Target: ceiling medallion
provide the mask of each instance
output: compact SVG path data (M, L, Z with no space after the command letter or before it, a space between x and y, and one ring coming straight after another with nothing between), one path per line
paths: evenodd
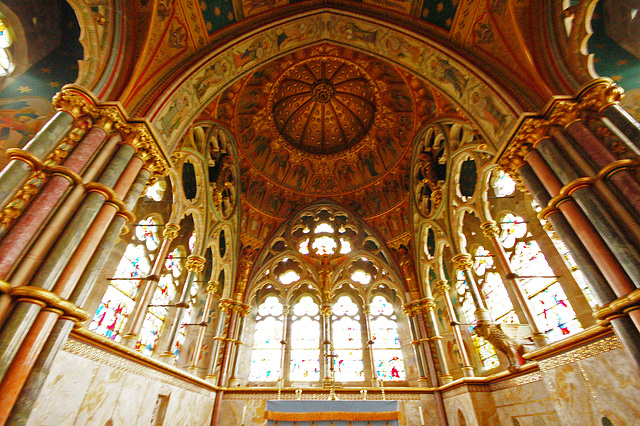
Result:
M292 146L306 154L325 156L341 153L357 146L370 133L380 109L377 87L361 68L340 58L331 57L315 58L296 64L284 72L271 91L268 108L272 113L273 122L278 134Z

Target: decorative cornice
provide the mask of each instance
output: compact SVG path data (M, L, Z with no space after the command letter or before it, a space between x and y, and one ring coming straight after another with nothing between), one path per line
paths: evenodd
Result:
M241 316L246 316L250 311L250 306L246 304L236 300L232 299L221 299L219 303L219 308L220 306L221 311L228 312L237 312Z

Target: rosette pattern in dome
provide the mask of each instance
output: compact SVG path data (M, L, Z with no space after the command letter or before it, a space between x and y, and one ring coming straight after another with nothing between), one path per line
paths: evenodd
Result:
M360 142L370 129L374 121L377 109L377 97L375 87L359 68L338 58L316 58L297 65L289 69L276 84L271 99L274 122L280 134L293 146L305 152L322 155L334 154L348 149Z

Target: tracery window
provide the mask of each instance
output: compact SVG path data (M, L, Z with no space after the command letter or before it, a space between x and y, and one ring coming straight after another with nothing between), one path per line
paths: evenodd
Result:
M283 338L283 306L276 296L269 296L258 306L257 313L249 381L250 380L259 381L277 381L280 375L281 353L281 342Z
M405 381L406 377L398 329L397 304L397 290L390 287L391 283L400 281L391 272L380 244L352 222L348 214L328 208L319 208L314 212L301 212L289 229L274 237L254 278L256 292L255 331L251 330L254 339L248 380L254 382L275 382L280 379L290 382L317 382L331 380L345 383L362 382L377 378L387 381Z
M320 336L319 307L310 296L304 296L293 306L293 310L291 332L291 348L290 381L316 381L320 379Z
M6 76L10 74L13 70L15 66L10 50L13 43L13 38L9 27L5 19L0 18L0 77Z
M373 352L377 378L385 380L405 380L404 364L402 361L402 354L399 339L397 320L393 305L389 302L385 296L379 295L374 297L370 307L370 318L372 339L374 343L373 348Z
M148 356L152 355L156 347L156 344L164 323L168 310L168 306L174 299L176 295L176 283L172 274L164 274L160 279L148 310L136 344L135 349Z
M364 365L362 349L362 332L360 320L361 318L358 306L351 297L344 295L339 297L333 307L333 341L335 358L334 365L336 380L343 381L364 381Z

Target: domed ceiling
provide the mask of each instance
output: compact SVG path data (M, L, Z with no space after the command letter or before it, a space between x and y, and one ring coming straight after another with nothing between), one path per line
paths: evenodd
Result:
M230 87L210 104L201 115L201 119L216 119L226 124L235 134L240 155L241 187L243 202L243 231L257 239L265 238L271 230L297 210L321 198L330 199L360 215L389 239L409 232L408 186L411 154L411 142L426 122L441 114L458 115L454 107L439 93L391 63L345 47L324 43L284 56L253 72Z

